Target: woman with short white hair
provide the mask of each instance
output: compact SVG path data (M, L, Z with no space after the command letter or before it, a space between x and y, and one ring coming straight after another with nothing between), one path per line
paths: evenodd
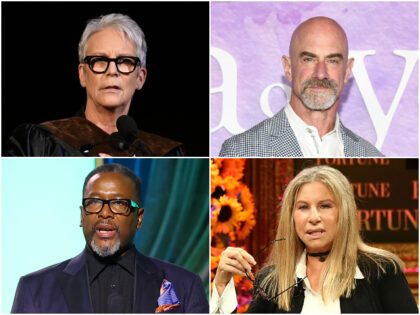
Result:
M127 116L135 91L142 89L146 79L146 57L147 47L144 34L136 22L126 15L112 13L89 21L79 42L79 62L78 70L80 83L86 90L86 105L73 117L36 124L25 124L17 127L9 141L9 147L5 155L18 156L155 156L179 156L183 155L181 143L139 130L134 120Z

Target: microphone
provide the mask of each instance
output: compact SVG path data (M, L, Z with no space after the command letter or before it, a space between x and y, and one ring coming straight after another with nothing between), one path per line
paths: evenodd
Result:
M137 138L137 132L138 128L136 123L134 119L126 115L121 115L117 120L116 124L118 131L118 132L125 141L129 144L133 143Z
M131 156L134 156L136 150L140 150L143 156L152 156L153 153L148 145L142 141L137 137L137 125L133 118L126 115L122 115L117 119L116 126L119 132L115 132L110 135L107 141L92 143L85 144L80 147L80 152L82 152L86 157L92 149L96 146L102 144L110 144L112 148L119 151L123 151L127 150L131 148Z
M137 132L138 128L135 121L132 117L125 115L121 115L118 119L116 123L117 128L119 133L125 141L129 144L132 151L131 156L135 155L135 151L140 150L143 156L152 156L153 153L149 146L137 137Z

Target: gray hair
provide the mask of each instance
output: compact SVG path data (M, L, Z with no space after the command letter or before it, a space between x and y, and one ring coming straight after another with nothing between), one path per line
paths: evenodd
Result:
M107 27L111 27L116 29L129 38L136 47L137 51L137 56L140 60L142 68L146 66L146 57L147 47L144 34L142 30L135 21L128 16L123 14L111 13L113 14L103 15L98 18L92 19L89 21L83 33L78 46L79 62L83 63L86 53L88 39L95 33L101 31Z

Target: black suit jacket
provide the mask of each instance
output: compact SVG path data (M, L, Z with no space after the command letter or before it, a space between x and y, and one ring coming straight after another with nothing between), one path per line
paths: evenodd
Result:
M356 287L349 298L340 297L340 303L341 313L418 313L417 305L409 287L406 278L400 269L395 275L393 265L390 263L385 266L386 273L379 270L374 263L365 259L358 261L358 265L365 278L363 279L356 279ZM286 313L286 311L279 309L277 304L265 300L259 296L255 295L247 312L252 313ZM301 313L304 301L304 294L303 281L298 286L294 288L291 304L291 309L288 313L297 313ZM272 268L269 267L262 270L257 276L256 280L257 284L268 275Z
M12 309L12 313L92 313L93 309L91 300L87 275L86 254L84 251L74 258L22 277L19 282ZM172 313L208 313L209 309L208 302L200 278L196 275L178 266L152 258L147 257L136 251L135 264L134 313L155 313L163 279L172 282L178 299L180 303L180 307L171 310Z

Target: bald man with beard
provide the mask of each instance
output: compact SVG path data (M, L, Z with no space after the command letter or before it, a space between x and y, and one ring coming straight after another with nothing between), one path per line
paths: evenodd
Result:
M282 56L282 62L286 77L292 84L292 93L290 102L275 115L265 120L243 133L234 136L226 140L223 144L219 155L230 157L366 157L377 157L384 156L374 146L345 127L339 119L337 112L344 84L348 81L354 61L353 57L348 59L348 42L345 32L337 22L327 17L315 17L305 21L298 26L292 36L289 48L289 56Z

